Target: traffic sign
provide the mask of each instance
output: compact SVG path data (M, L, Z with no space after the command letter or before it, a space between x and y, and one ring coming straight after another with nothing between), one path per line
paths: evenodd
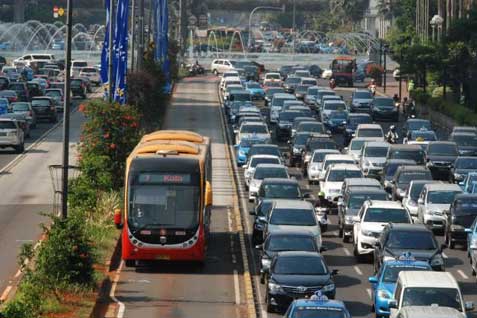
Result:
M65 11L61 6L58 10L58 14L59 16L63 16L65 12Z

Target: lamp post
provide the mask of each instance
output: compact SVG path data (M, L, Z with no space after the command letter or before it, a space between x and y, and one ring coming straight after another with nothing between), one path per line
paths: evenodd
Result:
M252 23L252 18L254 13L259 10L272 10L285 12L285 5L281 6L283 7L264 6L259 6L254 8L251 12L249 16L249 20L248 31L249 32L247 44L247 45L250 50L251 45L252 35L251 27Z

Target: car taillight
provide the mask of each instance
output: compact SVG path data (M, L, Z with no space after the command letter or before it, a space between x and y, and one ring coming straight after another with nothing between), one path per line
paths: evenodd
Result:
M54 106L50 106L50 110L54 111L55 109L55 107Z
M33 115L33 114L32 110L31 110L28 112L30 117L31 116Z
M16 102L17 101L17 97L12 97L11 100L11 102Z

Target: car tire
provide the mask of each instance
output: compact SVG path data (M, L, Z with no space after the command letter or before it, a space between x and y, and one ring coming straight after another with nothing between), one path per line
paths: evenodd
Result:
M15 147L15 149L16 153L20 154L24 152L24 145L23 143Z
M340 224L338 236L342 238L343 238L343 242L344 240L344 232L342 227L341 226Z
M266 294L266 311L269 313L273 313L275 312L274 307L270 302L268 292Z

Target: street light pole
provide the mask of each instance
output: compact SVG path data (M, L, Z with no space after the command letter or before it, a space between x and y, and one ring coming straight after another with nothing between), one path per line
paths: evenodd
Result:
M72 4L72 0L68 0L67 3L66 32L66 39L65 70L65 91L63 121L63 143L62 178L62 207L61 212L62 218L66 219L68 212L68 177L69 155L69 137L70 115L70 108L71 94L70 90L71 74L71 53L72 31L72 12L73 8Z
M258 6L253 9L250 14L249 17L248 32L249 32L247 44L248 48L252 47L251 46L252 34L251 28L252 22L252 18L254 13L259 10L281 10L283 13L285 10L285 6L280 7L264 6Z
M295 50L296 34L296 0L293 0L293 13L292 30L293 48L293 54L295 54Z

